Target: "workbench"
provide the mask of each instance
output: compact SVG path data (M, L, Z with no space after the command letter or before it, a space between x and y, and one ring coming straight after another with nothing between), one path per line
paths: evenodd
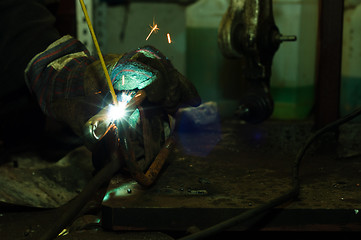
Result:
M292 166L299 150L313 131L311 122L286 122L272 121L259 125L250 125L234 120L224 121L218 131L216 126L210 126L202 131L192 131L180 133L178 146L170 157L169 163L155 185L149 189L143 189L133 181L115 177L111 182L108 191L114 189L108 200L103 202L103 225L111 229L157 229L171 231L183 231L192 226L202 229L237 215L247 210L263 204L284 194L292 188ZM285 203L274 211L261 228L269 230L319 230L323 228L330 230L355 229L361 230L361 215L357 213L361 206L361 161L354 147L359 141L353 127L340 129L339 142L335 141L333 132L326 134L313 144L302 161L300 170L301 188L299 199ZM234 227L233 230L241 230L249 226L245 223Z
M134 238L124 235L125 239L138 239L139 234L159 233L158 238L170 239L169 236L181 236L208 227L266 203L288 191L292 183L292 166L298 152L315 130L312 120L296 121L270 120L258 125L251 125L233 118L223 120L218 124L206 126L200 129L191 128L177 133L177 144L154 185L149 188L144 188L123 173L113 177L109 184L96 194L100 200L99 212L93 213L99 223L97 230L85 230L68 234L58 239L70 239L75 236L79 239L90 239L89 234L99 239L102 235L119 239L119 234L136 234ZM343 125L335 132L327 133L319 137L309 148L300 165L300 193L297 199L288 201L248 221L232 227L225 232L235 233L243 230L272 231L361 231L361 185L360 124L356 122ZM0 218L0 234L8 233L9 239L15 239L8 232L18 228L13 234L30 239L36 239L62 211L66 210L66 204L58 208L50 209L29 209L20 211L4 210Z

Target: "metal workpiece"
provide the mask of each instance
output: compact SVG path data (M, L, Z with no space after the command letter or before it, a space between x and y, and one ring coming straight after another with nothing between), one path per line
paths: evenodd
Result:
M97 114L88 120L85 124L83 130L83 134L84 142L88 149L92 149L95 144L101 139L101 137L105 135L108 130L110 126L110 122L106 117L108 111L108 107L107 107L103 109Z
M269 91L272 62L275 53L278 49L281 42L288 41L295 41L297 36L292 36L282 35L275 23L273 15L272 0L263 1L259 0L232 0L228 9L223 18L219 27L218 36L218 44L221 51L225 57L232 58L241 58L245 60L244 76L247 82L247 94L239 107L243 109L237 112L243 112L248 114L240 116L245 120L255 123L261 122L267 119L273 113L273 101ZM253 96L259 96L255 100Z
M135 181L137 181L141 186L146 187L153 185L168 157L168 156L174 145L174 140L171 136L167 141L164 146L159 152L147 170L143 172L142 166L136 160L133 149L128 149L125 154L124 161L127 169ZM128 191L129 194L132 191ZM122 143L127 143L123 141Z
M126 115L121 118L113 120L108 115L108 107L105 108L87 122L85 126L85 132L88 138L88 142L92 144L91 148L93 153L92 159L94 167L99 170L102 169L113 156L118 156L120 162L124 170L130 174L140 185L147 187L153 184L165 163L174 143L174 137L164 134L167 132L166 125L169 121L168 116L162 109L156 107L145 101L146 95L145 91L139 90L127 103L125 107ZM139 113L138 123L134 125L131 124L130 117L137 109ZM108 132L113 132L116 128L116 140L112 139L109 142Z
M140 117L142 124L142 130L143 143L141 143L144 149L144 155L142 160L139 160L136 156L137 154L131 136L132 127L123 127L119 132L119 145L118 149L122 152L122 161L124 161L126 172L127 170L134 180L144 187L149 187L154 183L167 159L174 145L174 138L172 135L166 139L162 136L154 133L153 129L158 129L162 132L164 132L163 127L163 121L160 120L158 115L149 116L145 114L143 108L139 107L140 113Z

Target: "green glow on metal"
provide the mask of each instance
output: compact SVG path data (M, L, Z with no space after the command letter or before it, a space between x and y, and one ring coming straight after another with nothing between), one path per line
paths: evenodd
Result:
M139 184L135 181L130 181L132 182L127 182L117 187L113 188L108 191L107 192L103 198L103 202L105 202L111 199L111 198L120 197L124 197L132 195L130 193L134 194L134 188ZM131 189L131 191L128 190Z

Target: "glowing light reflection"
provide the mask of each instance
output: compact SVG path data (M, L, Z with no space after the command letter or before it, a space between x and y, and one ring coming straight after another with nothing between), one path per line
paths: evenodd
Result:
M127 110L126 110L128 102L132 99L132 93L122 92L120 96L120 97L117 98L120 99L120 100L117 105L111 104L110 103L107 115L109 120L113 122L114 121L121 119L123 119L127 114Z
M137 193L139 189L138 183L137 182L133 180L133 181L123 183L116 187L109 189L105 195L103 199L103 202L105 202L111 199L113 199L119 197L124 197L131 196Z
M119 100L117 105L110 104L108 112L108 117L110 121L114 121L118 119L122 119L125 116L126 112L126 102L120 102Z

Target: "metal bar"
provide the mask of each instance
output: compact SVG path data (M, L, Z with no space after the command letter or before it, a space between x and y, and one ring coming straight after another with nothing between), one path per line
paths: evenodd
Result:
M128 143L129 137L129 128L123 128L121 132L123 140L120 141L120 150L124 151L124 161L129 171L132 176L137 182L143 186L149 186L153 184L158 175L166 161L167 158L174 145L174 138L171 136L167 139L164 145L160 150L158 154L146 172L144 173L142 168L137 162L135 158L135 154L131 144ZM153 156L153 152L149 148L151 145L152 138L150 129L151 127L145 115L144 117L143 111L141 105L146 96L146 91L140 90L130 101L127 105L127 109L131 109L131 111L137 107L140 112L141 116L141 120L143 124L145 153L146 155L146 162L148 163Z
M235 216L243 213L249 210L235 207L223 208L149 208L135 207L131 208L123 207L114 208L103 205L102 212L103 216L102 221L102 225L105 229L118 231L131 230L166 231L181 231L186 232L190 226L195 226L200 229L203 229ZM275 208L267 212L267 216L263 218L263 224L258 225L252 230L289 231L320 231L320 229L327 231L343 231L345 228L351 231L359 231L361 225L356 214L353 213L352 209L303 209ZM230 228L229 231L243 231L249 229L255 219L252 219Z
M341 70L342 53L343 19L344 0L338 0L330 1L324 0L320 0L319 38L318 67L318 73L316 84L315 115L315 127L318 129L339 118L340 92Z

